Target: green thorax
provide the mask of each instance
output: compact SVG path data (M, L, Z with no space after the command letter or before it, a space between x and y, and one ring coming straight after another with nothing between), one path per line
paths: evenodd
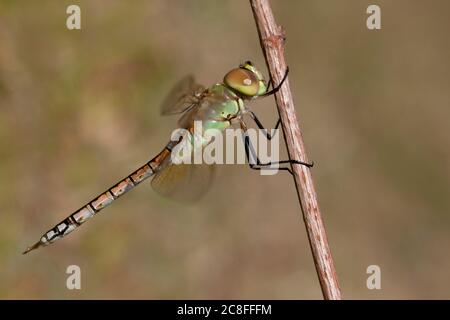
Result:
M199 108L195 111L190 120L192 126L194 121L202 121L203 130L213 129L224 130L231 126L231 120L239 116L244 107L244 104L241 98L229 88L222 84L216 84L208 89L204 97L200 103Z

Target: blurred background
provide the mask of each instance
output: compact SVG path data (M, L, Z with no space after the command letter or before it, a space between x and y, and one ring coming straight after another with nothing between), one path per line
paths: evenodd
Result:
M159 106L172 85L187 73L193 73L201 84L210 85L221 80L226 72L248 58L267 73L251 11L247 1L134 1L132 6L123 1L0 1L0 298L63 299L75 298L98 299L192 299L209 298L318 299L322 297L292 179L287 173L264 177L242 165L219 167L216 181L206 197L194 205L179 204L156 194L145 182L65 239L25 256L20 253L59 221L155 155L163 147L176 123L176 117L160 117ZM450 299L450 237L450 133L450 75L449 0L360 1L304 0L300 1L272 1L274 14L287 33L286 56L291 71L289 78L309 157L316 162L313 174L343 294L346 299ZM251 104L266 126L275 124L277 112L272 97ZM366 9L371 3L382 6L382 30L370 32L366 27ZM66 29L66 7L72 3L81 6L81 31ZM66 289L66 267L73 264L80 266L82 291ZM378 265L381 269L381 290L367 290L367 266Z

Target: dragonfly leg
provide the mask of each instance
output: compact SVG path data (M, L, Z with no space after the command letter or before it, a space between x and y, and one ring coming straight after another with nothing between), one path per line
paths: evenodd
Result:
M271 135L268 131L263 125L256 115L253 111L249 110L249 113L251 117L258 127L259 129L264 130L267 140L271 140L275 134L273 135ZM278 120L274 128L274 129L278 129L279 125L280 125L281 121L280 117L278 117Z
M283 78L279 84L271 90L267 92L260 96L260 97L264 97L272 95L279 91L282 85L286 79L288 75L289 71L289 67L287 67L284 75ZM271 83L273 86L273 82L270 78L268 88Z
M244 134L245 149L246 155L247 160L251 169L256 170L264 170L262 169L269 170L269 169L276 170L284 170L288 172L293 175L293 173L290 167L266 168L263 167L269 167L273 165L288 164L300 164L305 166L309 168L313 167L314 163L308 163L300 161L294 160L285 160L273 162L262 163L258 157L251 143L248 135ZM250 152L253 159L257 159L255 164L250 157Z
M273 84L272 78L270 78L267 85L267 89L269 89Z

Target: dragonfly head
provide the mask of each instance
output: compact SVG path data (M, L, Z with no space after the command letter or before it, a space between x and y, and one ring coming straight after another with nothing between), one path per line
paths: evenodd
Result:
M257 96L264 94L267 90L267 86L261 73L250 61L246 61L246 62L240 65L239 67L232 70L227 73L224 78L224 84L245 98L250 99Z

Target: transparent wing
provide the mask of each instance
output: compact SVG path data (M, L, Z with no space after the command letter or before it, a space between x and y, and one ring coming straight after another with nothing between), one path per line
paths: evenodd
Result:
M194 202L200 199L207 191L210 187L214 176L214 165L200 164L170 164L156 174L151 183L153 189L162 195L182 202Z
M178 114L188 110L194 106L198 103L198 99L196 95L201 93L206 89L201 85L196 83L192 75L188 75L180 80L172 89L164 101L161 107L161 115L167 115Z
M194 125L194 121L202 121L211 116L207 114L214 111L213 110L214 105L219 104L226 102L227 98L225 96L218 94L206 90L202 92L201 96L198 101L195 105L184 112L178 121L179 126L182 128L189 128Z

